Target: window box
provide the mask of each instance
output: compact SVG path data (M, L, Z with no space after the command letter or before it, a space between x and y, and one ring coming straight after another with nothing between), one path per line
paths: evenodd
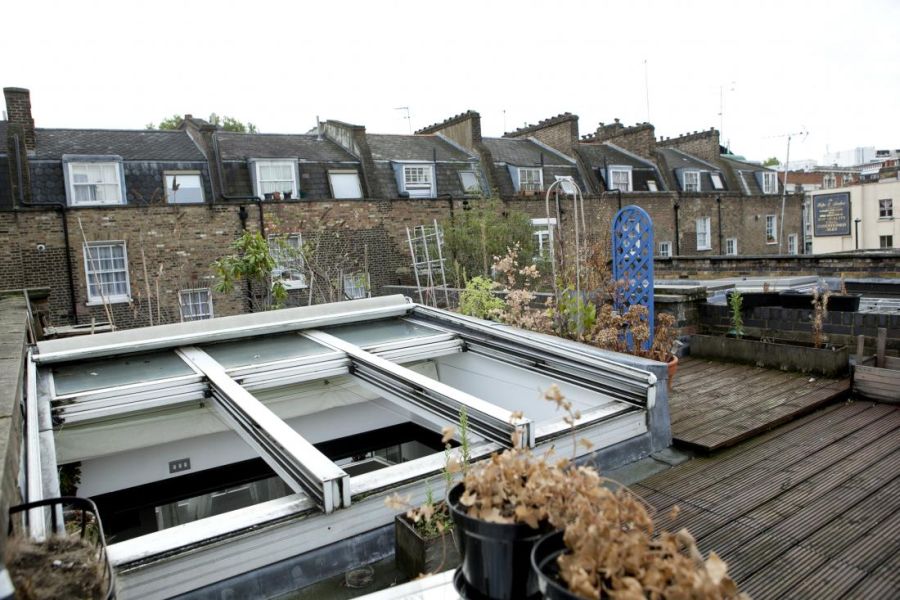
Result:
M110 242L87 242L84 246L84 256L87 290L87 305L100 305L106 303L131 302L126 242L122 241L112 241Z

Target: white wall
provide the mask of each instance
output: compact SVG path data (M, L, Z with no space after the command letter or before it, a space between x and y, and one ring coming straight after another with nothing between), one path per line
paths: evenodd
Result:
M861 184L834 189L824 190L820 193L810 194L814 203L816 195L847 192L850 194L851 210L851 231L849 236L838 236L812 237L814 254L844 251L856 249L856 225L852 222L858 218L862 219L858 226L859 234L859 249L878 249L880 236L892 234L894 248L900 247L900 183L897 179ZM879 214L879 199L893 199L894 219L880 219Z

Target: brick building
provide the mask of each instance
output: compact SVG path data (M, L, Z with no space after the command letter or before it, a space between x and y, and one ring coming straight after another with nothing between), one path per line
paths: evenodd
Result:
M239 313L249 310L247 291L214 292L212 262L230 252L230 246L246 229L314 250L307 264L281 264L274 274L288 283L290 306L381 293L383 285L411 282L406 227L446 220L478 198L492 196L529 214L546 229L544 192L556 182L564 194L571 180L584 191L586 217L591 227L605 229L620 204L639 204L653 217L660 255L777 254L776 219L780 219L781 189L768 187L770 170L721 155L716 130L657 141L652 125L602 125L591 136L579 137L577 116L566 113L497 138L482 137L479 113L468 111L410 135L372 135L361 126L328 119L308 134L243 134L226 132L188 114L178 131L41 129L34 126L28 90L5 88L9 118L0 125L0 237L0 288L50 287L50 321L55 324L115 320L117 327L127 327ZM800 232L800 201L788 195L784 233ZM567 232L572 216L563 210L559 222L551 225Z

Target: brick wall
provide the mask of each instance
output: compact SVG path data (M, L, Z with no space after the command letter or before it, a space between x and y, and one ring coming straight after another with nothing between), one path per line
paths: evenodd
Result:
M569 113L565 113L548 119L542 120L538 124L526 126L505 134L504 137L515 138L532 137L549 146L569 156L574 154L573 149L579 138L578 116Z
M814 275L825 277L838 277L842 275L848 278L900 278L897 252L872 252L853 254L786 256L680 256L672 258L657 258L654 263L657 277L688 279L695 278L718 278L748 276L791 276Z
M29 90L21 88L8 87L3 89L5 98L8 123L22 126L24 145L29 152L35 150L35 126L32 116Z

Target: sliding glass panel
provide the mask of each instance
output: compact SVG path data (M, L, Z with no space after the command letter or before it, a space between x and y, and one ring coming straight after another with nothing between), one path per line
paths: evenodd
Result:
M361 347L367 347L394 341L439 335L444 332L400 319L385 320L361 323L325 328L321 330L342 340Z
M179 357L173 351L155 352L92 361L63 364L52 368L55 388L57 396L175 377L191 375L195 372Z
M201 346L201 348L226 369L234 368L297 358L332 352L332 350L292 332L292 333L255 338L250 338Z

